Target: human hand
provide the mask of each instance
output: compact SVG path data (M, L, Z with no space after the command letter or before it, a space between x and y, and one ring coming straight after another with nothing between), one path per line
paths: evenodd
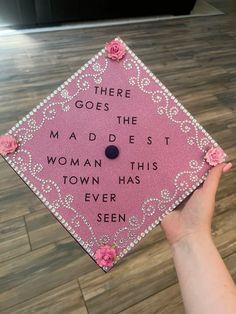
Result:
M193 193L190 197L186 198L184 202L177 209L173 211L165 217L161 223L161 226L165 233L168 242L172 245L179 242L180 240L189 236L211 236L211 224L215 206L215 197L216 193L222 173L224 173L230 170L232 166L232 163L223 163L218 165L211 169L204 183L196 190Z

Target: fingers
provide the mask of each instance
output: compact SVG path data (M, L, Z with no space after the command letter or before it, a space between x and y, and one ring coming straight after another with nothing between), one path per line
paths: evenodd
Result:
M218 187L221 176L223 172L223 169L228 165L224 163L223 163L216 166L210 170L208 175L203 185L204 190L208 190L206 191L211 195L215 195Z
M225 173L229 171L232 167L232 163L230 162L226 164L223 169L223 173Z

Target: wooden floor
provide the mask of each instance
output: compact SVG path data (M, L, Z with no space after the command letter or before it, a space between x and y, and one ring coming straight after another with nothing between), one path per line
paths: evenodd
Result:
M4 133L24 115L95 53L107 41L119 34L137 54L168 87L226 151L236 166L236 7L233 1L212 0L211 3L228 14L216 16L188 18L102 28L8 36L0 37L0 133ZM183 306L177 279L169 247L160 228L154 230L120 263L113 270L106 274L91 260L44 207L34 194L29 190L1 158L0 165L0 273L0 313L67 313L100 313L105 314L124 313L166 313L183 313ZM223 177L217 196L216 212L212 229L214 240L232 276L236 279L236 212L235 207L236 173L235 169Z

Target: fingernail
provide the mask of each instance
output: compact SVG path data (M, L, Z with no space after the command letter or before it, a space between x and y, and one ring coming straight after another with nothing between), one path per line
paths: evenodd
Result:
M230 162L228 163L224 166L223 171L224 173L230 170L232 166L232 163Z

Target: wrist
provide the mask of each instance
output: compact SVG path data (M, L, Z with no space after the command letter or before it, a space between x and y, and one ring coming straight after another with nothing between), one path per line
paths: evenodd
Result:
M192 232L181 237L177 240L171 243L170 244L173 251L189 248L195 246L201 245L209 243L213 243L212 237L210 232L204 232L200 231L198 232Z

